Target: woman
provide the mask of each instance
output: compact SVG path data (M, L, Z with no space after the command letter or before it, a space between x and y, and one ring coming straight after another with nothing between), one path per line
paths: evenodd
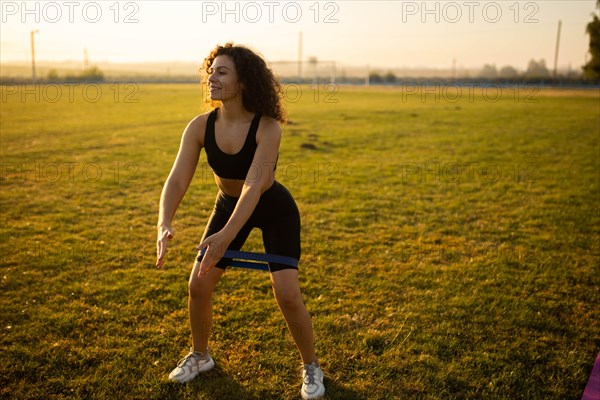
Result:
M211 296L229 261L222 258L227 249L239 250L254 226L262 230L265 249L267 253L300 259L300 220L297 207L291 195L274 177L282 129L278 122L285 122L280 96L280 86L262 58L247 48L229 43L224 46L217 46L204 61L203 68L209 76L207 80L211 100L220 102L220 107L194 118L185 129L174 165L162 191L158 221L157 268L163 267L168 240L173 237L172 219L191 181L197 165L201 147L205 148L209 164L213 169L219 191L214 209L210 217L198 249L207 251L194 262L189 282L188 308L193 344L189 354L181 360L169 376L170 380L185 383L216 365L208 352L208 342L212 318ZM304 399L318 398L324 394L323 373L315 354L311 321L301 297L297 268L285 264L269 263L270 275L276 299L301 355L303 365L301 394Z

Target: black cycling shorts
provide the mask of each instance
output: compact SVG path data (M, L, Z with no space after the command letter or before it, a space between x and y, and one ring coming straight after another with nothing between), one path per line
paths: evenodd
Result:
M260 199L249 219L231 243L228 249L233 250L240 250L247 239L252 229L256 227L261 228L265 252L271 254L292 257L299 260L301 251L300 240L300 215L296 204L290 192L276 180L273 185L261 195ZM210 217L201 241L220 230L225 226L233 212L239 198L230 196L219 190L213 211ZM269 262L269 268L271 272L286 269L296 269L298 268L284 264ZM231 259L222 258L215 266L224 270ZM203 256L199 255L196 260L201 261Z

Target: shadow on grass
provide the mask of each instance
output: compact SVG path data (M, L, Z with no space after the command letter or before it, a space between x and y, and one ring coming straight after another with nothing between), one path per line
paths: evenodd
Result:
M332 380L325 376L324 383L326 391L325 399L354 400L365 399L359 393L349 388L342 386L336 382Z
M187 384L182 384L171 382L163 382L160 386L157 394L152 398L161 399L191 399L214 400L234 399L247 400L254 400L259 398L252 395L230 376L228 372L224 370L217 364L213 370L203 373Z
M227 371L223 369L217 364L215 368L209 372L203 373L189 383L183 385L178 383L163 381L152 395L151 399L187 399L210 400L260 400L281 399L282 393L276 387L271 390L263 390L258 393L255 392L251 393L239 384ZM335 399L344 400L359 400L364 398L360 393L341 385L325 376L326 395L323 400L331 400ZM297 398L300 399L299 392Z
M201 394L201 399L219 400L222 399L238 399L242 400L251 399L256 399L249 392L234 379L227 370L217 363L214 369L204 374L200 374L200 376L188 384L189 391L196 395L191 398L197 398Z
M194 392L204 394L203 398L212 400L225 399L253 399L250 393L246 390L231 376L229 372L217 364L213 370L205 374L202 374L188 385Z

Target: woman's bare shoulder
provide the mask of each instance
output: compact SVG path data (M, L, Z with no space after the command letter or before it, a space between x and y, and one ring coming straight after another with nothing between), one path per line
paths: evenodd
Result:
M204 144L204 138L207 121L209 115L211 111L205 112L207 113L200 114L195 117L188 123L185 134L188 134L194 137L194 138L202 147Z
M261 116L258 133L265 133L268 135L280 135L282 130L281 126L278 121L273 118L269 116Z

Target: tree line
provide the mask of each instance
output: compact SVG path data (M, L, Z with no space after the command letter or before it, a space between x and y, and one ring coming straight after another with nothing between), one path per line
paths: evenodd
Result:
M527 80L539 80L552 78L552 74L547 67L544 59L538 61L531 59L526 70L522 72L511 66L504 66L498 70L495 64L485 64L481 70L473 76L466 76L464 75L453 78L459 80L467 79L500 80L508 80L512 81ZM385 75L375 72L369 73L369 82L375 84L383 84L387 83L392 84L402 80L389 70ZM571 71L565 74L561 74L556 77L559 79L576 80L582 76L575 71Z

